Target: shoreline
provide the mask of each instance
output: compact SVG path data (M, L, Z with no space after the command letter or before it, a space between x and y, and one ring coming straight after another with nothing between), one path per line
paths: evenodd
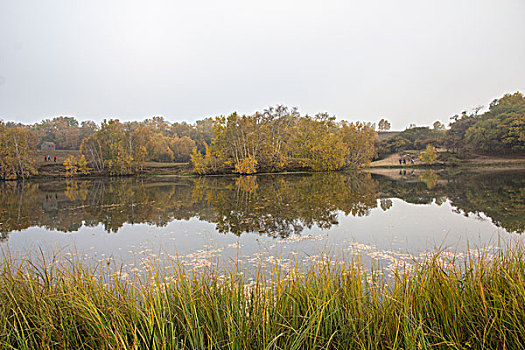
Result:
M449 164L442 162L430 165L421 164L407 165L403 165L391 164L393 158L397 159L397 156L391 156L384 159L372 162L369 166L357 170L365 171L376 173L382 169L387 170L401 170L405 169L418 170L434 170L438 171L449 170L469 170L488 171L511 170L520 170L525 169L525 157L490 157L482 156L464 160L463 164ZM191 163L161 163L149 162L144 168L143 173L115 176L107 174L101 174L79 175L70 177L66 177L65 172L65 167L61 162L51 163L44 163L40 162L36 165L38 174L23 180L78 179L123 177L140 177L173 175L174 176L204 176L208 177L213 176L246 176L240 174L232 173L199 175L192 171ZM297 169L297 171L291 170L276 172L261 172L248 175L287 174L309 174L318 172L301 169ZM334 172L342 172L349 171L349 169L342 169ZM1 181L20 181L20 179L14 180L0 180Z

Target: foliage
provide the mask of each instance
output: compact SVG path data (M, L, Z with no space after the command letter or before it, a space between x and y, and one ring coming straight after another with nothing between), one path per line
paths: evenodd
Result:
M83 141L81 148L81 152L95 169L99 172L107 171L110 175L122 175L131 174L142 171L147 160L170 162L176 159L182 161L189 160L191 150L195 147L194 141L187 137L167 136L156 131L159 123L147 126L135 122L121 123L116 119L102 122L100 130Z
M298 349L332 348L337 349L411 349L428 348L519 349L525 347L525 259L523 248L517 245L491 255L483 251L479 259L469 254L461 268L456 263L456 259L436 252L415 263L411 271L398 271L391 281L381 279L350 258L335 263L326 259L308 266L302 271L297 267L286 272L285 266L277 264L272 269L260 271L251 283L239 267L234 267L222 274L213 269L190 272L175 260L173 274L163 273L153 262L147 277L126 279L125 274L113 268L101 268L103 277L75 262L65 265L54 262L38 264L30 262L17 263L8 259L2 264L0 276L0 343L3 348L45 349L50 348L79 349L204 349L208 348L247 349L255 348Z
M90 174L91 170L88 166L87 161L83 153L77 161L74 156L70 155L64 162L63 164L65 167L65 176L70 177L75 176L80 174L82 175L86 175Z
M235 164L235 170L234 172L241 174L252 174L256 172L257 161L251 156L247 158L242 159L239 163Z
M428 144L441 145L445 142L446 131L438 128L431 129L427 127L412 127L390 138L381 141L380 146L379 153L385 154L386 153L393 153L408 150L420 150L425 149Z
M430 145L427 145L426 150L422 152L419 156L419 157L425 164L429 165L434 164L434 163L438 156L434 146Z
M133 163L133 156L136 151L140 149L140 145L133 144L131 136L131 132L126 133L122 124L117 120L112 120L108 121L104 120L101 125L100 130L83 141L80 149L82 153L98 171L106 171L111 175L124 175L134 173L138 164Z
M391 126L390 122L389 122L385 119L381 119L378 123L378 130L381 131L386 131L390 130Z
M354 123L342 122L339 132L341 136L343 144L346 146L347 153L344 160L346 168L358 169L369 165L371 160L376 156L375 142L377 141L377 135L374 130L373 126L369 123L364 123L358 122Z
M435 121L433 124L433 128L436 130L443 130L445 129L445 125L439 121Z
M4 180L15 179L23 179L31 176L37 173L36 169L34 165L32 150L30 144L30 136L27 131L19 127L7 127L4 123L0 121L0 179Z
M212 153L208 145L209 144L204 143L204 155L196 149L198 148L194 148L190 159L194 167L195 173L202 175L212 173L216 173L218 168L217 165L217 159Z
M512 94L507 94L491 103L488 111L482 115L478 115L479 108L474 113L470 114L463 112L461 116L457 116L452 117L453 122L450 125L450 130L447 139L447 146L451 149L461 153L469 151L484 153L519 153L525 151L525 96L519 92Z
M261 171L271 172L300 167L315 171L338 170L346 167L357 168L367 165L375 154L375 142L377 135L370 124L359 123L335 122L335 118L325 113L320 113L313 117L300 115L296 109L289 109L283 106L271 107L260 113L258 112L251 116L240 116L234 113L226 117L222 116L214 119L214 137L204 154L194 150L192 160L196 172L200 174L232 171L249 174Z
M39 123L32 124L28 129L37 141L38 148L43 142L54 142L57 149L65 149L69 150L78 149L83 139L88 137L94 133L99 128L93 121L86 121L79 123L74 117L60 116L52 119L46 119Z
M78 170L77 163L74 156L70 155L64 162L63 164L65 167L65 168L66 174L65 172L66 177L71 177L76 175Z

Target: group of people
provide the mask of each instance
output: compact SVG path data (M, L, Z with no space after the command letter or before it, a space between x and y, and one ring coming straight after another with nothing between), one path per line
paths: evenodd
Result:
M399 164L404 166L405 165L407 164L407 159L405 158L399 158ZM409 161L411 165L414 165L415 164L414 159L410 158L409 157Z
M48 155L46 156L44 156L44 161L46 162L50 161L49 162L51 161L51 157ZM53 160L56 164L56 156L55 157L54 155Z

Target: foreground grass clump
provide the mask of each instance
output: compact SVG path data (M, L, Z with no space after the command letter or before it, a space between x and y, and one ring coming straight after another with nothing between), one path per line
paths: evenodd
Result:
M517 349L525 347L525 264L523 247L516 246L493 256L470 257L463 265L445 263L438 254L419 264L409 273L398 276L387 285L384 280L371 278L356 263L338 264L327 262L312 266L307 273L295 272L284 274L277 267L268 279L263 271L250 285L235 267L226 278L213 271L192 274L180 267L170 276L154 273L160 269L152 268L151 279L124 281L117 274L100 277L100 271L91 271L78 264L40 268L27 262L15 265L7 259L0 272L0 348L33 349L202 349L206 348L257 349L304 349L309 348L360 349L451 349Z

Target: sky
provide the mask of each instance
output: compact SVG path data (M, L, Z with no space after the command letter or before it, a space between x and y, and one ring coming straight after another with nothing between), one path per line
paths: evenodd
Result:
M393 130L402 130L410 124L431 125L436 119L446 123L452 115L479 105L486 105L506 93L525 90L525 0L399 0L395 1L275 0L256 1L244 0L195 0L191 1L147 0L0 0L0 119L29 123L61 115L98 121L108 118L139 121L159 114L170 121L193 121L207 117L228 114L235 111L246 115L279 104L298 107L301 113L328 112L339 119L377 122L381 117L390 120Z

